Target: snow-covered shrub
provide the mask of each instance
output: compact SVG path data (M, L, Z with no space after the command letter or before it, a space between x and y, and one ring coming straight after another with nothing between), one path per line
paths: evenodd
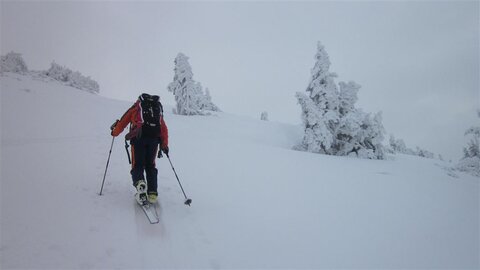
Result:
M405 142L401 139L395 139L395 135L391 134L389 140L389 144L393 151L399 153L405 153L407 149Z
M470 173L471 174L480 177L480 126L470 127L465 133L465 136L471 136L471 139L463 150L464 152L464 156L459 162L456 167L458 170ZM479 109L478 114L480 118L480 111Z
M382 119L382 112L377 112L372 118L370 114L365 115L364 121L361 127L363 132L362 133L363 136L359 138L360 144L364 150L369 152L367 158L376 159L384 159L385 155L384 147L382 143L384 139L385 130L383 126Z
M392 133L390 136L389 143L389 147L392 151L393 154L397 153L418 156L426 158L435 159L435 155L434 153L427 150L421 148L417 146L415 151L407 147L405 143L402 139L395 139L394 135ZM443 158L439 153L438 158L439 160L443 160Z
M373 117L354 107L358 99L357 94L361 86L354 82L340 82L338 88L335 82L336 74L329 71L330 63L329 56L319 41L317 48L317 52L315 56L316 62L311 72L311 80L306 90L308 95L300 92L296 94L298 102L302 108L302 116L305 132L301 145L296 146L295 149L332 155L353 156L374 159L383 159L385 151L382 142L384 138L384 130L380 112Z
M189 58L182 53L179 53L174 61L175 65L174 70L174 79L168 86L168 91L172 92L175 97L176 105L175 113L182 115L201 115L205 114L205 111L219 111L219 108L211 101L211 97L207 88L207 94L204 95L201 84L193 80L193 74L192 69L188 61Z
M58 65L54 62L52 62L50 69L44 72L44 76L45 75L58 81L64 82L67 85L93 93L99 93L99 86L97 82L88 77L83 76L80 72L71 70L63 66Z
M52 62L50 67L49 70L45 71L45 75L58 81L67 82L69 77L72 72L71 70L65 67L59 65L54 62Z
M469 158L464 158L460 160L456 167L457 170L461 171L466 172L475 176L480 177L480 157L467 157Z
M395 139L395 138L393 134L390 135L389 144L394 153L398 153L410 155L416 155L416 152L413 150L407 147L403 139Z
M210 92L208 88L206 88L205 91L205 95L201 96L201 101L200 106L201 110L210 111L221 111L218 106L217 106L212 102L212 98L210 94Z
M427 150L421 148L417 146L416 149L416 153L415 153L416 155L421 157L433 159L435 158L435 154Z
M261 113L260 119L264 121L268 121L268 112L265 111Z
M20 53L11 52L7 53L5 56L1 56L1 72L8 72L23 73L28 72L28 68Z

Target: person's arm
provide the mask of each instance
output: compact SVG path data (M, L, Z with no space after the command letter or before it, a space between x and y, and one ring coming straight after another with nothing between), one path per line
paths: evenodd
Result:
M160 121L161 121L160 139L161 143L160 147L163 152L168 155L169 148L168 145L168 128L163 118L163 116Z
M111 135L115 137L122 133L125 128L130 122L130 120L134 111L135 105L134 105L128 109L117 123L111 133Z

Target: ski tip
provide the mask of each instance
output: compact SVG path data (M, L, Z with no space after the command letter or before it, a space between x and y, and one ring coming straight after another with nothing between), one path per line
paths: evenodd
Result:
M187 199L185 202L185 205L191 206L192 200L191 199Z

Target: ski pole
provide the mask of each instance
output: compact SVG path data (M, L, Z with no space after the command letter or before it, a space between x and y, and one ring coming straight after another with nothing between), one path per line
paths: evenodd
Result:
M193 201L189 198L187 198L187 197L181 183L170 159L168 154L166 154L167 157L174 173L179 184L184 196L186 200L185 200L184 204L190 206L190 205L192 202Z
M109 155L108 157L106 166L104 175L101 188L99 195L101 196L102 194L103 189L106 175L108 167L111 154L114 142L115 137L112 137L111 147L110 148Z

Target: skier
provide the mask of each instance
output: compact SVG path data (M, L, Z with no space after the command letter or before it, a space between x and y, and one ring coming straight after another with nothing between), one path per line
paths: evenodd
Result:
M158 194L157 187L157 177L158 171L156 168L155 159L158 151L163 151L168 156L169 151L168 142L168 129L163 117L163 109L158 96L143 93L138 99L111 128L111 135L115 137L122 133L126 126L130 123L130 131L125 137L126 140L130 140L131 145L132 165L131 173L133 184L137 191L136 198L139 204L152 203L156 203ZM145 182L144 171L146 172L146 180ZM157 149L160 144L160 150ZM157 154L161 156L161 152Z

